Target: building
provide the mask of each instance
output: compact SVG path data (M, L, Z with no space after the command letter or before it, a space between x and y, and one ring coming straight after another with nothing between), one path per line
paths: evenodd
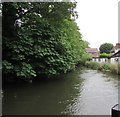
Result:
M120 43L116 43L116 44L112 50L111 49L111 53L112 55L116 53L120 50Z
M120 50L117 51L117 52L113 54L110 58L110 63L119 63L120 65Z
M86 48L86 52L92 56L92 61L100 62L99 61L99 52L97 48Z
M92 55L92 58L98 58L99 56L99 52L97 48L86 48L86 52L91 55Z

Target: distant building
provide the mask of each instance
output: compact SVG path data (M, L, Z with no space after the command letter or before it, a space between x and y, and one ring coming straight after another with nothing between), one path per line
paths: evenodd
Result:
M116 44L111 51L111 53L112 55L116 53L120 50L120 43L116 43Z
M86 52L91 55L92 55L92 58L98 58L99 56L99 52L97 48L86 48Z
M119 63L120 65L120 50L117 51L117 52L113 54L110 58L110 62L113 63Z

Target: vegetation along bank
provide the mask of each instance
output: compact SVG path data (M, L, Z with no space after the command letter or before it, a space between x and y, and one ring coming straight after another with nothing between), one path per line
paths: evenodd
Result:
M9 79L10 76L18 79L30 80L37 77L45 76L45 78L54 75L67 72L69 70L74 68L76 64L81 63L83 59L86 54L85 49L88 43L83 40L80 32L75 20L78 16L76 10L75 12L76 3L74 2L25 2L22 3L18 2L3 2L2 15L3 20L2 25L3 48L2 49L3 53L2 57L3 63L2 62L3 70L3 78Z
M85 64L86 67L99 70L101 71L110 72L114 74L116 74L120 75L120 64L116 64L106 63L102 62L104 63L100 63L92 61L87 61Z

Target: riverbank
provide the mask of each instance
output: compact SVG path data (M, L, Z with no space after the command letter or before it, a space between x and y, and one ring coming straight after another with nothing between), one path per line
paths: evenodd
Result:
M100 63L92 61L87 61L85 64L86 67L90 68L95 69L106 72L111 72L111 73L120 75L120 64L116 64L106 63Z

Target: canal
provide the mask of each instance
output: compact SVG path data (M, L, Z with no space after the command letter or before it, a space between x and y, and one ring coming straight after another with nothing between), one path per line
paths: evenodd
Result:
M118 77L110 74L106 74L96 70L93 70L79 67L74 70L66 74L62 74L57 78L53 80L42 81L40 82L35 82L27 84L13 85L7 85L3 86L3 92L2 103L3 115L62 115L94 115L110 115L111 113L111 107L116 104L118 103Z

